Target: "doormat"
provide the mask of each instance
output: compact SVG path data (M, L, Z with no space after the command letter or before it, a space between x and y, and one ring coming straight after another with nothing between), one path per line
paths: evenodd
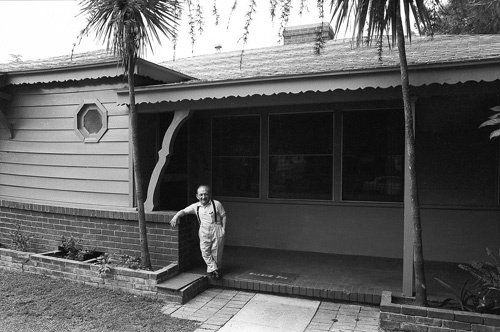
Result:
M256 271L250 270L252 271L247 271L235 277L237 279L241 279L257 281L261 281L271 283L289 284L296 280L299 275L297 274L286 273L269 271Z

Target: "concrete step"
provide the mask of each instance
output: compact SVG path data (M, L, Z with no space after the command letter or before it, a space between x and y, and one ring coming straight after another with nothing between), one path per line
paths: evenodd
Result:
M185 304L190 300L209 287L209 281L206 275L191 273L182 273L157 285L158 292L164 294L170 300L181 304Z

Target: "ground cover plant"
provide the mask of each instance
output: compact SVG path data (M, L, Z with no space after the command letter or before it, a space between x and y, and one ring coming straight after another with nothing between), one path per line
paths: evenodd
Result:
M445 299L441 304L442 307L449 307L460 310L473 312L493 314L500 314L500 250L497 256L493 251L486 249L487 253L491 260L491 262L474 261L467 264L459 264L460 268L470 273L472 278L466 281L460 290L455 289L445 282L436 278L436 280L452 294L452 297Z
M15 331L19 332L36 331L50 332L69 331L77 331L81 332L92 331L121 331L125 332L132 331L152 331L156 332L165 331L187 332L195 330L198 326L195 322L173 318L159 312L164 303L155 300L72 282L60 279L55 279L33 274L0 270L0 332Z

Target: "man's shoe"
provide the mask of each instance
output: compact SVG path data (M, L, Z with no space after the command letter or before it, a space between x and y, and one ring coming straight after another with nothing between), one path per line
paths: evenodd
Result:
M214 279L216 279L216 280L221 278L222 276L222 275L219 270L216 270L212 272Z

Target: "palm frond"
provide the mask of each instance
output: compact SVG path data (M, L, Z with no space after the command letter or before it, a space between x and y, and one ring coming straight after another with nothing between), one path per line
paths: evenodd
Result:
M405 28L407 37L411 39L412 17L420 29L421 27L429 29L431 27L428 13L423 0L330 0L330 5L335 35L337 35L342 28L346 31L352 30L352 38L358 46L365 44L371 45L372 41L376 41L377 45L381 45L382 37L384 34L391 35L389 46L396 43L397 31L396 27L397 19L397 14L404 18L403 24Z
M81 8L80 15L87 15L87 23L80 36L95 32L96 39L106 43L106 48L121 59L125 69L127 68L127 62L131 57L135 59L144 55L148 49L154 52L153 45L155 41L161 45L160 33L172 40L177 36L177 25L179 20L180 2L176 0L84 0L80 2Z

